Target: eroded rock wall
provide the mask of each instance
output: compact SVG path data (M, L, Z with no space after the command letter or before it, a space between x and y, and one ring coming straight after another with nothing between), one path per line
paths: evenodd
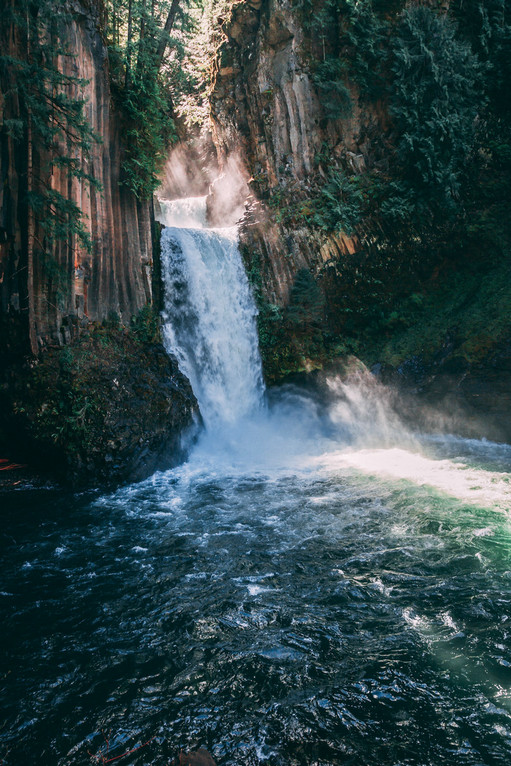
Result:
M114 313L126 322L151 299L152 230L150 202L137 200L131 192L120 184L123 149L121 121L112 104L109 80L107 49L98 30L98 4L77 1L72 4L72 18L65 31L65 42L71 55L59 56L60 70L86 82L72 95L86 99L85 115L101 141L94 144L89 158L78 157L84 169L98 182L98 188L92 188L86 180L70 179L63 170L48 164L48 158L35 144L31 151L32 173L45 175L46 185L78 205L84 213L84 226L92 241L92 251L88 253L75 236L55 245L49 259L40 255L39 244L44 238L43 221L29 221L31 213L27 205L29 150L29 137L25 133L20 141L9 136L6 124L23 116L24 107L12 86L13 72L2 72L0 114L2 129L0 133L0 320L2 324L2 351L16 353L35 352L46 347L66 343L75 335L82 320L102 320ZM0 30L2 48L10 55L23 59L25 51L19 30L11 27ZM68 153L69 149L63 146L62 153Z
M327 153L328 161L348 167L355 172L363 172L376 156L374 144L382 141L387 127L385 106L378 102L361 110L356 85L348 83L353 106L350 116L339 119L327 119L321 91L315 82L311 64L313 57L321 59L329 44L329 40L314 40L304 32L304 19L296 5L289 0L243 0L233 6L231 18L224 24L226 39L218 52L211 103L216 143L221 156L227 157L234 151L238 152L245 166L254 197L242 240L252 253L259 254L264 292L270 300L282 304L286 302L294 276L304 266L314 271L330 260L357 252L358 240L343 234L329 236L313 231L306 220L288 225L272 212L272 204L303 198L324 178L323 165L318 164L318 156Z
M98 139L87 154L60 133L58 151L51 155L40 135L31 134L27 90L16 86L16 71L31 64L24 24L0 26L0 50L15 63L0 66L0 372L0 454L78 484L117 483L142 479L158 468L168 467L183 459L187 447L182 438L199 418L197 404L189 383L161 345L157 310L152 305L153 213L151 201L139 201L121 182L124 148L122 118L113 105L106 47L99 31L98 14L102 4L93 0L68 0L61 41L70 55L61 55L54 61L59 71L71 77L65 94L72 99L85 99L85 116ZM57 194L83 211L82 223L93 247L85 248L76 233L58 238L49 246L45 222L27 202L33 189ZM79 173L70 174L51 160L57 154L75 159ZM17 0L6 0L12 11ZM96 183L91 185L84 175L91 175Z

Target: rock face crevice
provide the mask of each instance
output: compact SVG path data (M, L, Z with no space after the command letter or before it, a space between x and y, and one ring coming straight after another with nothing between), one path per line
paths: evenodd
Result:
M74 2L72 17L65 30L65 44L70 55L59 55L58 66L62 72L84 81L71 95L86 100L84 113L91 127L101 140L93 145L88 158L77 150L75 158L97 183L96 189L88 181L70 177L63 169L51 164L51 159L37 144L31 147L27 133L15 140L5 127L23 116L24 106L13 89L12 72L2 71L0 111L2 126L0 135L0 320L4 328L1 351L38 351L48 346L65 344L75 335L81 320L100 321L115 313L126 322L151 300L152 228L151 201L139 201L120 181L123 158L122 122L113 105L109 79L107 50L99 31L96 3ZM55 243L50 254L41 255L38 244L44 240L44 221L28 221L32 214L27 205L29 154L33 173L44 174L46 185L77 205L83 212L83 225L92 242L92 252L87 252L76 236ZM0 45L9 55L23 60L26 55L25 42L13 27L0 30ZM69 147L61 146L62 153L69 152Z

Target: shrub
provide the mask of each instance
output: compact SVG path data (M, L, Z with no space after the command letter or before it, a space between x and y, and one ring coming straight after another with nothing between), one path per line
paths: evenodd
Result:
M364 198L360 183L360 178L356 176L348 176L342 171L336 168L330 168L327 181L321 190L319 196L312 201L311 206L314 212L313 221L316 226L326 232L342 231L349 235L352 234L361 217L364 202Z
M415 190L418 209L433 206L438 211L456 212L463 163L472 148L478 105L477 85L480 72L480 64L466 43L456 38L456 27L445 17L424 6L411 6L404 12L393 42L394 51L391 108L399 134L397 150L403 178L406 186Z

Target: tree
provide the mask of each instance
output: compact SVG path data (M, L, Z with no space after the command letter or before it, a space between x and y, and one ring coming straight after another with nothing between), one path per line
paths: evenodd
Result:
M159 184L159 175L166 159L169 144L176 139L174 98L183 83L182 63L189 36L195 25L191 11L202 6L201 0L106 0L105 31L110 53L112 77L116 98L125 119L126 152L123 167L123 182L138 198L150 197Z
M463 165L473 145L476 118L480 104L479 76L481 72L479 62L466 43L456 37L456 28L450 20L425 6L411 6L404 12L393 41L394 54L392 67L393 77L391 97L391 109L399 135L397 147L398 160L406 187L412 189L419 209L432 208L437 212L456 212Z
M287 320L294 330L305 334L316 331L321 325L323 318L325 299L317 283L309 269L303 268L297 272L290 294L289 303L287 310Z

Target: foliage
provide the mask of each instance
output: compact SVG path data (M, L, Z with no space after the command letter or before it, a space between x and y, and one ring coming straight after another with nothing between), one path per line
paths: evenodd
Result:
M176 111L187 127L192 130L201 129L209 130L209 118L210 110L209 97L214 69L213 62L215 58L224 56L227 47L223 25L230 15L235 0L194 0L194 4L190 11L190 16L193 24L190 28L190 32L183 35L183 55L179 57L175 56L171 64L171 77Z
M350 116L352 104L350 92L346 86L347 78L356 83L361 96L370 100L380 98L385 91L383 74L386 65L387 55L386 43L389 25L384 13L401 4L400 0L391 3L380 0L323 0L319 4L310 0L294 0L302 14L304 27L308 31L312 46L314 81L325 97L322 102L327 119L335 119Z
M123 176L122 181L138 198L149 198L159 184L159 175L166 159L168 146L176 137L170 88L165 66L167 48L175 46L169 34L172 29L182 23L184 2L161 0L149 3L144 0L107 0L105 8L105 30L112 67L112 82L115 94L125 121L125 158L122 166Z
M353 232L356 226L360 221L364 202L361 179L357 176L348 176L343 171L336 168L330 168L327 180L320 190L319 194L310 202L313 210L313 224L325 232L337 232L342 231L350 236Z
M131 330L139 342L144 344L161 342L160 321L158 313L152 305L147 304L132 318L131 325Z
M210 68L210 61L206 51L212 54L208 41L212 35L211 22L213 15L232 3L225 0L220 5L212 0L113 0L107 0L105 7L105 32L108 44L116 97L125 118L126 156L123 165L123 183L139 198L149 198L159 184L159 178L171 144L177 139L176 115L182 116L188 126L206 121L208 111L206 92Z
M344 87L363 111L363 100L382 100L378 110L390 110L391 122L375 135L374 126L362 119L365 165L355 176L345 161L333 167L331 150L336 140L336 156L343 139L339 127L324 126L330 145L316 156L318 170L300 187L282 185L272 191L270 204L289 235L294 226L307 227L327 234L337 231L356 233L359 244L356 256L343 256L324 265L319 283L327 301L317 326L323 345L314 358L319 359L337 349L357 347L366 360L400 361L418 352L434 356L444 344L446 327L457 340L458 352L470 363L478 362L509 335L509 254L511 246L509 203L511 196L511 10L508 0L452 0L448 10L426 3L379 0L293 0L306 28L312 75L327 120L349 115L342 107ZM295 370L306 355L312 356L311 332L300 334L300 310L279 312L267 310L263 317L266 336L275 339L278 331L285 334L287 347L295 350Z
M55 300L59 309L63 308L69 293L69 275L65 266L59 263L57 259L50 253L46 252L41 254L42 269L48 282L48 293L55 296Z
M119 407L120 396L125 396L118 382L122 377L130 376L130 385L137 389L136 373L141 379L147 371L146 366L151 364L147 342L152 343L159 338L151 333L156 326L151 310L148 306L134 320L131 329L121 327L118 316L112 315L107 321L90 326L73 346L49 350L28 370L23 371L17 384L13 408L23 426L24 433L37 444L43 444L50 460L65 455L74 463L78 460L94 460L94 456L109 450L106 441L112 438L112 433L105 433L105 422L108 408ZM140 384L141 395L150 397L152 392L150 386Z
M451 338L449 355L465 359L468 364L476 364L487 359L498 346L508 340L511 330L511 284L509 280L509 253L504 257L491 253L490 257L491 263L485 262L466 264L462 267L446 263L443 270L435 278L424 284L420 293L413 293L393 302L393 306L385 311L382 329L365 335L363 346L366 361L370 363L379 360L397 366L414 355L419 354L428 363L434 360L444 345L447 337Z
M323 294L314 277L308 269L299 270L291 290L288 305L285 309L272 303L265 297L259 257L245 247L242 252L247 272L258 310L257 323L260 350L265 378L268 384L276 383L288 375L320 365L325 359L324 325L323 321L325 306Z
M177 137L172 116L172 105L168 88L157 71L148 67L135 75L128 88L123 95L123 104L126 123L126 157L121 168L124 174L123 182L138 198L148 199L160 184L159 176L166 160L169 146Z
M285 313L286 327L299 349L300 356L310 358L319 358L324 352L323 328L324 326L325 298L316 280L308 268L302 268L297 271L289 296L289 301Z
M404 188L414 196L417 210L434 209L437 214L454 214L457 210L463 166L473 145L475 124L479 103L477 86L480 75L479 63L467 44L457 38L455 26L444 16L440 16L426 6L411 6L404 13L393 39L393 49L391 109L399 135L397 152Z
M381 98L385 91L385 87L383 75L387 57L385 44L387 37L388 23L377 14L374 9L375 3L370 0L363 0L355 3L346 3L349 22L347 28L344 41L350 50L347 56L350 72L360 89L361 95L373 99Z
M317 66L314 73L313 79L322 97L321 102L327 119L334 119L345 118L351 116L353 107L351 95L344 81L345 74L343 62L339 59L334 57L327 57L324 61L320 62Z
M302 190L298 188L279 186L273 189L268 201L269 207L274 211L276 220L290 227L306 226L326 233L343 232L349 236L353 234L367 208L369 199L373 191L373 178L349 174L338 167L329 167L326 180L308 189L305 198Z
M317 329L322 325L325 299L317 283L309 269L303 268L296 273L293 285L290 292L289 301L286 314L289 324L299 332L306 333Z

